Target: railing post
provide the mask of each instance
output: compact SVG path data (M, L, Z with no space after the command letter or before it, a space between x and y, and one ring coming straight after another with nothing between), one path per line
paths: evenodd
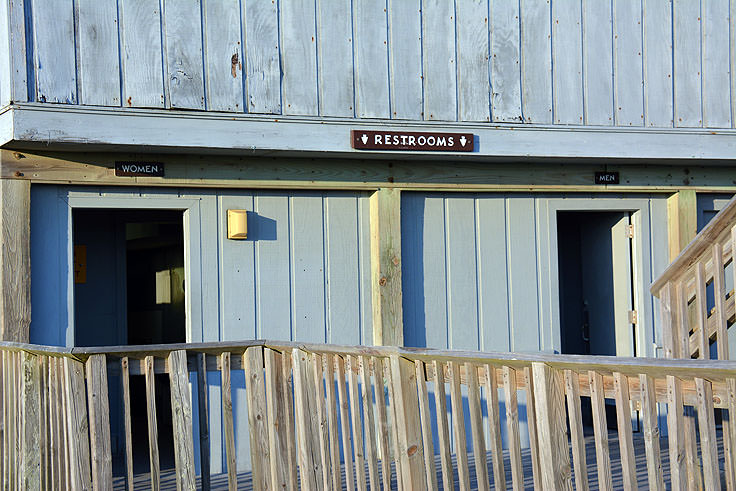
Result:
M543 490L572 490L572 475L569 457L566 429L565 393L563 373L543 363L532 363L536 409L536 416L539 441L539 454L542 479Z
M248 348L243 356L243 360L247 378L246 382L248 402L248 415L250 430L250 445L252 457L253 481L254 489L268 489L270 478L270 465L269 442L264 374L263 348L260 346Z
M194 462L193 439L192 409L189 385L189 376L186 351L179 350L170 352L168 357L171 399L171 409L172 413L177 489L181 491L196 489L196 484Z
M396 406L395 414L397 419L396 424L399 435L399 458L400 478L404 489L426 489L427 485L424 470L424 459L416 383L415 367L413 363L395 354L390 356L390 366L391 382L394 388L394 402Z
M109 404L106 358L104 354L90 356L86 363L88 393L89 421L91 444L92 483L94 489L112 489L112 457L110 435Z

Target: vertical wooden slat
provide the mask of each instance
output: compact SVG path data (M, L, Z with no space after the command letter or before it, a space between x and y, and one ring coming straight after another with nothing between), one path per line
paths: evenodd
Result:
M539 432L540 483L543 489L558 490L572 490L572 473L569 458L566 431L566 417L564 397L565 387L561 372L541 363L533 363L533 371L535 398L537 403L536 414L528 416L537 420Z
M16 489L20 485L18 481L20 476L19 470L19 466L21 462L19 444L21 436L20 417L20 393L19 389L20 373L19 360L20 354L16 352L11 352L9 358L10 374L10 401L9 424L10 428L8 445L10 458L10 468L9 485L10 489Z
M322 480L324 489L329 489L331 484L331 462L328 435L328 425L325 407L325 399L324 378L322 356L318 354L312 354L311 360L313 381L316 390L313 394L315 404L313 408L312 415L316 417L317 422L316 429L319 441L318 446L320 451L320 455L322 472Z
M465 365L467 375L468 397L475 466L477 485L481 489L488 488L489 484L487 467L486 462L486 447L483 429L480 388L478 377L478 367L474 364L468 362Z
M310 399L309 384L308 380L309 376L307 353L295 348L292 353L297 433L298 437L298 453L301 484L302 489L307 490L317 489L317 484L321 479L321 468L318 464L315 454L317 450L312 447L312 434L309 399Z
M270 476L270 464L268 428L265 387L264 386L264 371L263 348L258 346L249 348L245 351L242 361L246 371L246 376L248 407L248 414L250 433L251 462L254 487L267 490Z
M86 395L83 364L70 358L64 358L64 368L66 383L65 389L68 403L66 416L67 422L69 454L69 464L72 489L90 489L92 484L90 470L91 470Z
M427 485L424 469L424 458L421 437L421 430L418 406L418 398L416 390L415 369L412 363L396 355L392 355L390 359L391 367L391 383L394 387L397 420L396 425L399 433L400 465L401 470L397 473L402 481L403 490L426 489Z
M267 416L268 422L268 436L270 463L270 490L288 489L288 463L286 433L293 430L285 424L285 406L283 390L283 366L281 360L281 353L268 348L264 348L265 379Z
M350 355L347 357L348 385L349 389L353 442L355 465L355 472L357 487L358 490L363 491L366 489L366 482L364 452L364 445L361 430L360 406L357 373L358 370L356 358Z
M292 370L292 357L287 353L282 353L283 385L282 391L284 399L284 423L287 429L286 434L287 456L288 466L287 470L288 474L288 487L289 491L296 491L297 487L297 470L296 435L294 421L293 383Z
M177 488L180 491L196 489L196 477L194 461L192 406L189 384L189 373L187 363L187 353L183 349L169 352L168 361L171 398L171 407Z
M683 403L681 385L679 379L673 376L667 376L668 406L667 416L671 486L671 490L683 490L688 489L685 455Z
M672 282L667 282L659 292L660 304L660 316L662 327L664 350L664 356L667 358L675 358L679 352L678 343L679 338L675 335L676 325L676 303L674 297L676 291Z
M392 457L397 475L397 488L399 491L403 491L403 483L398 474L400 470L400 456L401 454L399 446L399 433L397 425L398 418L396 408L394 389L394 385L390 382L391 378L391 372L390 359L384 359L383 368L384 377L385 377L387 381L391 420L390 427L391 437L393 445L391 449L392 453Z
M343 449L346 486L348 491L353 491L355 485L354 480L352 444L354 444L354 440L351 440L350 435L349 402L347 394L345 376L345 362L342 356L336 356L337 370L337 378L338 394L340 402L341 438Z
M570 440L571 440L573 463L575 471L575 479L576 489L581 490L587 490L589 486L588 479L586 456L584 436L582 422L582 414L581 409L579 375L571 370L565 370L564 375L565 379L567 408L569 416Z
M14 449L16 440L15 435L15 411L16 413L15 401L16 391L14 390L16 383L15 381L16 373L14 365L14 353L7 350L4 354L4 372L6 373L5 398L5 406L7 409L4 413L6 436L3 448L6 465L6 471L3 476L3 489L13 489L14 481L15 465L17 461L15 458Z
M231 491L237 489L237 475L234 433L232 403L231 380L230 372L231 364L231 355L228 351L220 354L221 388L222 407L223 429L225 444L228 480L228 486Z
M129 358L124 356L121 360L121 380L123 395L124 440L125 450L126 473L127 487L128 491L133 491L134 485L133 462L132 437L131 414L130 382L129 367Z
M447 419L447 413L445 383L444 370L444 364L436 360L433 361L434 376L433 380L434 382L436 409L437 416L438 438L440 449L443 483L443 489L452 489L454 480L450 444L449 429Z
M60 458L60 421L59 412L61 397L58 387L58 363L59 359L55 357L49 357L49 370L48 393L49 401L53 401L49 406L49 447L50 469L50 478L52 483L56 483L59 488L63 490L63 481L61 473ZM7 464L4 471L7 472Z
M373 366L376 400L376 406L378 414L378 441L380 453L383 484L383 489L387 491L391 489L391 468L390 464L391 460L389 446L389 426L386 407L384 377L384 370L383 359L373 357Z
M90 356L86 362L87 380L87 391L89 414L89 427L91 440L92 476L92 484L95 489L112 489L112 455L110 435L110 427L106 356L103 354Z
M505 475L500 424L500 413L498 397L498 387L495 368L490 365L486 365L486 402L489 426L489 436L491 447L494 478L494 488L500 491L505 491L506 487Z
M424 447L425 473L428 485L428 489L434 490L438 489L437 475L435 466L433 441L431 427L431 416L429 406L426 376L424 362L417 360L415 364L416 375L422 433L422 439Z
M697 428L695 412L693 406L685 406L684 411L684 418L683 427L686 455L686 464L688 476L688 487L702 490L702 470L698 456L696 426Z
M39 429L41 417L40 410L40 356L22 351L21 356L21 373L22 377L21 406L22 422L21 445L21 476L20 483L22 488L26 490L40 490L42 485L41 476L41 467Z
M70 433L68 420L66 415L69 409L69 394L66 389L67 377L64 368L64 360L60 359L58 367L59 373L59 383L58 388L61 399L60 416L60 428L61 436L60 440L61 456L61 470L64 476L63 480L65 489L70 489L71 485L70 455L69 442Z
M629 386L627 377L619 372L614 372L614 390L616 406L617 423L624 489L629 490L637 489L636 466L633 442L631 414L631 407L629 393Z
M535 398L533 376L531 367L524 367L525 390L527 399L526 404L527 419L530 443L530 450L532 462L532 466L533 480L535 489L541 489L541 466L539 457L537 425L535 415Z
M149 452L151 480L151 486L153 491L158 491L160 488L160 462L158 444L158 434L156 408L156 394L155 389L154 360L153 356L146 356L144 359L144 368L146 391L147 417L148 427Z
M457 460L457 466L460 490L470 490L470 479L467 449L467 441L465 429L465 421L463 407L463 400L461 388L460 365L456 362L449 362L450 390L451 399L452 421L455 444L455 452Z
M335 381L334 370L335 356L331 354L325 354L325 373L326 401L328 418L329 441L331 465L331 482L332 488L336 490L342 489L340 451L338 435L337 403L335 389ZM383 407L383 413L385 419L385 407L382 400L378 407ZM376 381L383 378L377 376ZM385 452L382 457L386 460Z
M716 438L715 419L713 403L713 394L711 382L700 378L696 378L695 382L698 404L698 418L700 433L700 446L702 459L705 489L712 490L721 489L717 443Z
M3 452L0 456L0 486L4 489L8 489L7 480L9 471L8 466L8 457L7 444L8 438L7 431L8 427L6 419L11 410L7 405L7 393L10 389L10 383L8 379L8 375L5 362L6 354L6 350L0 348L0 452Z
M727 403L728 405L727 419L723 425L728 427L728 437L730 441L729 444L732 451L730 457L731 460L730 465L731 472L736 472L736 379L730 378L726 380L726 385L728 397ZM732 474L729 478L733 481L734 478ZM726 438L726 434L724 432L724 438ZM728 482L729 476L727 476L727 484Z
M49 456L50 443L49 436L48 386L49 374L48 364L49 360L49 356L40 356L40 382L39 386L40 392L40 403L39 410L40 416L39 437L41 476L41 485L42 489L49 489L53 486L50 479ZM2 392L0 389L0 409L2 406ZM3 466L0 458L0 468ZM0 377L0 384L2 382Z
M518 404L516 372L512 367L504 366L502 370L506 413L506 421L507 425L513 488L515 491L524 489L524 479L521 454L518 415Z
M675 343L678 348L674 355L675 358L691 358L691 354L689 344L689 335L690 329L689 316L686 295L686 290L683 284L680 283L675 286L675 298L674 300L676 312L676 319L673 323L673 333L676 339Z
M660 432L658 424L656 395L654 379L650 375L644 374L639 375L641 399L641 412L643 423L643 432L645 447L649 487L653 490L665 490L664 484L660 452Z
M716 330L717 335L716 338L717 358L721 360L725 360L729 359L729 353L727 323L727 315L725 309L726 292L722 245L717 243L712 246L712 252L714 299ZM732 489L736 488L736 477L734 474L735 470L732 465L732 453L735 449L731 447L730 429L728 424L722 424L723 437L724 457L724 473L725 483L728 489ZM736 261L731 264L736 266Z
M197 379L198 410L199 430L199 442L201 477L202 491L210 491L210 448L209 425L209 417L207 387L207 376L206 353L196 353Z
M364 432L366 444L366 449L371 489L378 489L378 468L375 431L375 422L373 408L373 404L372 385L370 375L369 358L361 355L359 359L360 374L362 385L362 392L364 423Z
M599 488L608 490L612 489L612 479L611 474L607 422L604 395L603 378L601 374L594 371L589 371L589 378L593 420L598 478Z
M703 261L699 261L696 266L696 273L695 277L696 289L696 324L695 329L697 334L699 354L699 359L710 359L710 353L708 336L706 331L707 323L707 306L705 272L705 267Z

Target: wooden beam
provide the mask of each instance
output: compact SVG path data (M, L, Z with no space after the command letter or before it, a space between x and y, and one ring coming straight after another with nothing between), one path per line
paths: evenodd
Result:
M669 252L670 261L674 260L687 245L697 234L697 199L695 190L689 189L682 189L668 198L667 204L668 214Z
M373 315L373 344L403 346L403 321L401 267L401 216L400 212L401 194L398 189L381 188L370 197L371 276Z
M29 331L31 316L30 273L30 182L20 180L0 179L0 283L2 290L0 301L0 340L26 342L30 340Z

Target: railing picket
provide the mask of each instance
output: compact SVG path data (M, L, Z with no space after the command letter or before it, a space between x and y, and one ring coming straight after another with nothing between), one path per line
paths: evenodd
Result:
M40 356L23 351L21 355L21 365L22 385L21 398L22 402L21 411L22 416L21 469L21 478L19 482L24 490L40 490L42 485L41 472L41 454L39 432L41 418L40 407Z
M143 361L145 378L148 431L151 484L152 491L160 491L160 461L158 443L158 429L156 409L155 375L154 370L154 356L146 356Z
M8 419L12 411L12 406L9 405L9 397L11 390L11 383L10 373L6 362L9 352L5 350L0 350L0 365L2 368L2 377L0 380L0 397L2 404L2 411L0 411L0 417L2 420L2 438L0 441L0 448L2 451L2 471L0 474L0 485L2 485L2 489L9 489L10 464L9 455L9 445L10 437L8 433L10 426Z
M222 352L220 356L221 388L223 431L225 440L226 460L226 466L228 477L228 487L231 491L237 489L236 449L235 448L232 403L231 372L231 352Z
M61 429L62 436L61 440L62 458L62 470L64 477L63 481L65 489L71 489L72 484L71 469L71 454L69 442L70 428L69 422L67 416L70 404L70 395L67 390L67 378L65 367L66 359L59 359L59 391L62 400L61 415Z
M500 420L500 412L498 396L498 387L496 371L494 367L490 365L485 365L486 375L486 400L489 428L489 436L492 455L492 459L494 482L494 488L500 491L505 491L506 487L506 480L503 456Z
M478 376L478 366L469 362L465 364L467 376L467 384L469 408L476 475L478 489L487 489L489 485L488 475L486 461L486 448L483 430L481 402L480 388Z
M91 470L86 392L85 387L84 366L81 362L65 357L64 362L65 379L66 383L65 389L68 401L66 417L68 436L71 489L90 489L92 484L91 479Z
M49 456L49 435L48 390L48 368L49 356L40 356L40 376L39 381L40 401L39 412L40 416L39 435L40 458L41 486L42 489L51 489L53 485L50 479Z
M364 451L364 444L361 429L361 407L357 371L358 373L357 358L351 355L347 355L348 386L350 397L350 404L352 423L352 429L355 465L355 472L358 491L366 491L366 486L365 464Z
M623 477L623 485L625 490L631 490L638 489L636 471L636 463L633 442L629 385L627 377L619 372L614 372L613 376L614 380L614 390L616 407L617 423L621 461Z
M719 470L718 452L717 447L713 401L712 386L711 382L700 378L695 378L695 383L697 392L698 406L698 417L700 433L700 445L704 476L704 481L705 489L710 490L714 490L721 489Z
M673 490L683 490L688 489L686 461L685 463L686 454L684 436L684 410L680 380L673 376L667 375L668 404L667 417L671 488Z
M512 474L512 482L514 491L520 490L524 490L524 479L521 452L519 428L517 387L516 370L508 366L503 366L503 379L506 414L506 421L508 432L509 449Z
M283 390L283 368L281 360L281 353L265 347L264 354L266 401L268 424L268 438L270 462L270 489L279 490L287 488L288 474L288 465L286 433L292 431L285 423L285 406Z
M723 425L724 427L728 427L728 434L724 434L724 439L728 437L729 439L729 445L732 451L730 455L730 466L731 474L726 476L727 486L730 481L732 486L735 480L736 482L736 476L733 475L736 473L736 379L728 378L726 381L728 410L726 414L727 418ZM732 487L728 489L734 489Z
M16 423L18 418L19 409L17 405L17 399L18 372L16 368L16 361L17 353L13 352L8 352L6 362L7 362L8 382L6 394L8 398L7 406L9 409L7 413L7 431L8 437L6 441L6 448L8 456L8 474L5 478L7 483L5 489L16 489L18 476L17 467L19 463L17 456L18 428Z
M59 412L61 397L58 390L58 386L57 363L59 359L55 357L49 357L48 399L53 402L49 406L49 438L50 478L52 483L56 483L57 488L63 488L63 482L60 465L60 445L59 440L61 432L59 426L60 421Z
M693 406L685 406L684 411L684 420L683 427L686 455L686 464L688 476L688 480L690 489L703 489L702 474L702 470L698 456L696 426L696 418Z
M417 360L415 366L418 394L420 414L420 419L422 431L422 439L424 447L425 472L428 485L428 489L437 490L438 486L434 457L434 450L432 433L431 428L431 416L429 406L427 383L424 362Z
M350 436L350 427L349 402L347 394L345 374L345 361L342 356L336 356L337 370L337 381L340 410L341 430L341 436L343 449L346 487L348 491L353 491L355 484L354 480L353 457L353 453L352 446L354 443Z
M524 367L525 390L527 399L526 406L527 420L530 444L530 451L532 463L532 469L534 488L536 490L542 489L541 463L539 458L538 437L537 424L535 414L535 404L534 385L531 367Z
M288 491L296 491L297 487L297 457L295 437L294 412L293 394L292 357L288 352L282 353L283 385L282 389L284 401L284 424L288 430L286 433L287 457L288 465Z
M465 421L463 407L463 400L461 388L460 365L456 362L448 362L450 381L451 409L452 422L455 439L455 451L457 462L459 485L461 491L470 489L470 479L467 449L467 441L465 429Z
M207 386L207 362L205 353L196 353L197 386L198 415L199 429L199 441L201 480L202 491L210 491L210 447L209 424L209 418Z
M308 354L299 349L294 349L292 354L296 416L296 424L298 439L299 470L302 490L315 490L321 480L321 467L316 456L318 449L313 448L312 425L310 399L315 392L310 391L309 363L307 359Z
M397 488L399 491L403 491L403 483L399 475L400 467L399 431L397 426L398 416L397 417L394 389L394 385L390 382L391 378L391 372L390 359L386 358L383 364L383 372L387 381L389 401L390 416L391 420L389 429L393 446L391 447L392 457L397 477Z
M328 426L331 466L332 471L331 476L332 489L337 490L342 489L340 453L338 434L337 403L336 399L334 370L335 356L331 354L325 354L325 375L326 401L328 416ZM383 413L385 417L385 405L378 406L383 408ZM377 381L380 378L376 377Z
M449 428L447 418L447 412L445 382L444 369L445 364L437 360L433 360L434 376L434 384L437 420L443 481L443 489L453 489L454 479L450 445Z
M319 441L313 448L319 448L320 452L323 486L324 489L330 489L331 483L331 461L329 443L328 426L327 417L325 409L325 399L324 376L322 356L318 354L312 354L312 360L311 358L313 382L315 389L313 395L315 404L312 411L312 417L316 419L316 428L314 424L313 427L317 430L313 434L317 436Z
M375 421L373 407L373 400L372 387L369 363L369 357L360 355L359 360L359 368L362 385L362 393L364 424L364 432L366 444L366 456L368 464L369 476L371 490L379 490L378 475L378 469L375 428Z
M386 406L383 361L381 358L373 357L373 370L375 385L376 405L378 416L378 441L380 452L383 487L384 491L390 491L391 487L391 460L389 446L389 427ZM336 486L335 489L341 488L341 486Z
M641 409L643 424L643 433L645 446L649 488L653 490L665 490L664 484L660 451L660 432L658 423L655 387L654 379L649 374L640 374L639 378L641 399Z
M188 491L196 489L196 476L194 462L193 437L192 405L189 387L189 376L186 350L177 350L169 353L168 358L171 399L171 406L177 487L181 491Z
M701 359L709 359L710 355L708 334L707 333L707 315L708 317L707 307L705 269L704 261L699 261L696 265L696 272L695 276L696 288L696 321L695 330L697 334L699 357Z
M112 489L112 453L110 435L109 402L108 395L107 366L106 358L104 354L90 356L86 362L87 390L89 417L89 425L91 445L92 483L95 489Z
M589 377L590 389L593 418L596 459L599 489L612 490L612 480L610 464L609 446L604 395L603 377L600 373L593 371L589 371Z
M121 359L121 378L123 397L124 438L125 442L125 452L126 470L127 490L133 491L134 487L133 461L132 438L131 413L130 383L129 364L128 356Z
M566 390L566 396L573 462L575 473L575 482L577 490L588 490L589 486L587 468L586 453L582 422L582 416L580 394L580 377L578 373L571 370L565 370L564 374Z
M246 349L242 359L242 366L245 368L248 410L252 473L252 481L255 489L268 489L270 478L269 425L267 414L264 376L263 347L257 346Z

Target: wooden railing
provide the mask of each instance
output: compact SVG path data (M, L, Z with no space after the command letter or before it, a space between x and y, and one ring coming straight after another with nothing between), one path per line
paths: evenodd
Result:
M601 490L613 488L605 399L615 401L622 488L637 489L640 484L662 490L668 481L673 489L696 488L721 489L720 466L725 466L725 484L734 489L733 441L724 441L725 452L719 452L715 408L723 408L723 426L736 436L736 362L444 351L382 347L350 347L255 341L251 342L103 348L62 349L0 342L2 402L0 473L3 489L111 489L113 481L109 404L112 377L121 379L125 442L125 471L130 487L133 483L130 378L145 377L151 488L160 489L160 475L154 374L169 374L177 489L195 489L198 479L206 490L209 484L209 434L222 431L226 453L227 483L234 490L237 480L231 374L243 369L247 388L248 435L237 435L250 440L252 486L256 489L389 489L394 474L400 489L453 489L456 481L461 489L524 488L525 481L541 489L585 489L594 474ZM222 429L208 426L207 372L221 373ZM583 434L582 401L590 402L594 432L595 474ZM666 404L669 439L661 440L656 403ZM646 465L637 472L634 440L643 439ZM632 409L639 412L642 429L641 438L632 432ZM686 407L697 412L698 431L685 423ZM199 439L201 475L195 476L194 442ZM194 407L199 417L199 433L194 434ZM530 452L522 451L522 440L529 438ZM506 428L507 444L502 445L502 425ZM528 431L519 423L526 412ZM660 445L668 447L668 460Z

